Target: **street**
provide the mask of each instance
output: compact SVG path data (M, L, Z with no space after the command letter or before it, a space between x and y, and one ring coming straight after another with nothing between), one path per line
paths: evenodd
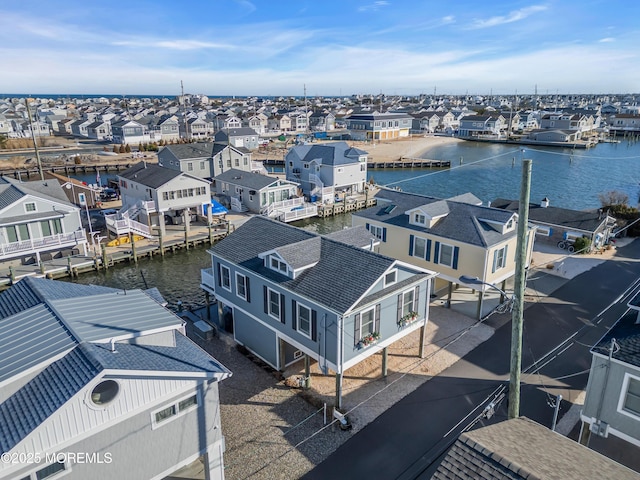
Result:
M507 419L506 399L498 405L494 415L488 420L481 417L483 409L508 382L510 358L511 323L507 321L497 328L494 335L456 363L403 399L350 439L305 477L309 479L344 478L368 478L401 479L430 478L441 456L466 428L476 427ZM521 404L519 413L548 427L552 425L553 409L549 405L558 393L563 395L560 417L570 408L571 402L586 386L591 360L590 347L597 342L626 310L629 296L637 292L640 273L640 242L636 241L618 250L615 257L574 278L547 297L526 308L524 315Z

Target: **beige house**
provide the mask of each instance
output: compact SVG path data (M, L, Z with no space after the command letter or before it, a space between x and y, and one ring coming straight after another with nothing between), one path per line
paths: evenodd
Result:
M438 276L433 283L433 293L446 293L449 306L460 283L460 277L465 276L479 279L484 285L471 286L479 292L476 314L479 319L487 313L489 306L484 303L485 292L494 290L494 286L504 291L507 287L507 283L515 274L515 260L517 237L517 213L483 206L475 196L468 194L448 199L441 199L391 190L383 189L375 195L378 201L376 207L353 213L352 226L363 225L381 241L376 250L381 254L437 272ZM534 228L528 228L528 241L527 264L530 262Z

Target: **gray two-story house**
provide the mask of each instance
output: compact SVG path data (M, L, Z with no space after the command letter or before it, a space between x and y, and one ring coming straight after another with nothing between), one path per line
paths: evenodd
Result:
M214 138L217 143L224 143L236 147L243 147L249 150L254 150L258 149L259 143L259 136L257 132L251 128L247 127L241 127L237 128L227 128L216 132Z
M287 180L299 183L304 194L310 197L316 196L324 203L333 203L336 194L354 194L363 192L367 181L367 152L350 146L345 142L333 142L324 144L297 145L290 149L285 158L285 170Z
M224 480L224 439L221 429L218 382L231 375L229 371L185 336L183 321L161 305L153 294L139 290L127 290L26 277L0 295L0 454L5 461L0 462L0 480L79 479L162 479L189 465L203 470L207 479Z
M251 171L251 154L245 148L238 148L221 143L203 142L169 145L162 148L158 153L158 165L166 168L183 172L200 178L211 179L232 168L245 171Z
M364 229L353 230L353 242L345 232L340 232L339 241L262 217L253 217L231 234L210 249L212 266L202 271L202 288L217 299L220 327L232 332L235 340L275 369L282 370L288 365L306 356L316 362L321 372L327 374L330 370L336 373L336 405L341 406L341 380L344 372L364 359L379 352L414 330L425 328L429 315L428 294L434 273L375 253L362 247L361 235L368 235ZM371 246L375 240L369 235L364 245Z

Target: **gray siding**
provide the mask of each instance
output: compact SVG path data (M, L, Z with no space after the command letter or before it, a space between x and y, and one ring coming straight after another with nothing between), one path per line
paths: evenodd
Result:
M152 427L152 413L188 395L188 392L168 399L163 404L157 405L106 429L98 431L92 436L57 451L62 452L82 452L99 454L104 458L105 453L110 453L112 462L98 465L94 463L78 463L71 465L71 471L64 476L65 480L83 480L87 479L100 480L124 479L129 478L148 479L160 474L222 439L220 426L218 384L214 382L199 389L205 398L204 407L192 410L154 429ZM33 468L26 468L14 474L16 478L36 470Z
M619 401L623 391L625 373L628 373L640 379L640 371L613 361L611 366L603 399L599 419L604 422L608 423L610 427L634 438L640 439L640 419L629 415L622 414L617 411ZM597 417L601 397L604 386L607 369L605 366L609 360L593 355L592 364L586 392L586 398L583 412L584 416L593 418Z

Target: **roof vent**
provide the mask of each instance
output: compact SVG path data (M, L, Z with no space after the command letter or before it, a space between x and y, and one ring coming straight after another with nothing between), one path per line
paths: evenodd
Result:
M115 347L115 339L112 338L110 341L110 352L113 353L117 353L117 351Z
M540 206L543 208L547 208L548 207L550 202L548 198L546 196L541 202Z

